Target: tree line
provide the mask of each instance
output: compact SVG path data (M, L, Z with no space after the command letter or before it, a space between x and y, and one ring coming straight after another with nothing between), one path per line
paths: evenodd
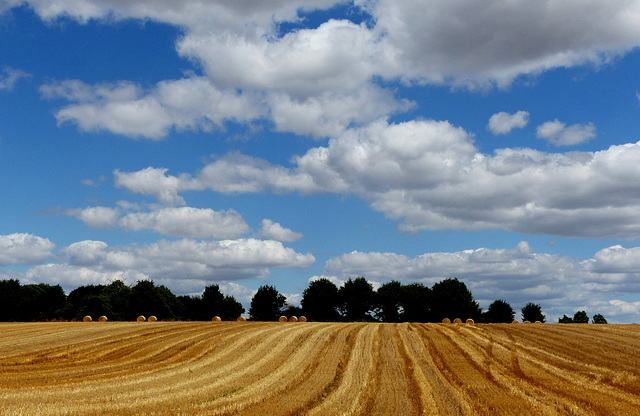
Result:
M254 295L248 312L250 321L275 321L281 316L304 316L310 321L440 322L444 319L472 319L476 322L489 323L511 323L515 318L516 311L504 300L494 300L484 312L464 282L452 277L436 283L430 288L420 283L403 284L397 281L384 282L377 290L363 277L348 280L339 288L326 277L312 281L303 292L300 307L287 304L286 297L273 286L267 285L261 286ZM222 294L218 285L207 285L200 296L176 296L166 287L144 279L129 287L119 279L107 285L89 285L78 287L66 295L60 285L38 284L21 285L17 279L0 280L0 321L80 320L86 315L96 318L103 315L114 321L135 320L138 315L155 316L161 320L210 320L217 315L223 320L234 320L246 311L234 297ZM523 321L545 322L546 318L539 304L529 302L520 310ZM585 311L578 311L572 319L566 315L558 322L573 323L588 323L589 319ZM606 319L600 314L593 316L593 323L606 323Z

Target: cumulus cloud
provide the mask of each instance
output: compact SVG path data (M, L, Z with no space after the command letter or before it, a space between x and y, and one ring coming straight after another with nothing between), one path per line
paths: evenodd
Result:
M0 266L12 265L16 265L20 264L25 265L41 263L49 257L53 255L52 251L56 245L48 239L25 233L15 233L7 235L0 235Z
M270 239L283 242L292 242L300 240L303 238L303 234L295 232L287 228L282 227L279 223L276 223L271 220L263 218L260 231L255 235L260 238Z
M640 270L636 265L630 267L629 262L639 248L626 249L616 246L602 250L593 259L583 260L571 257L534 252L527 242L522 242L512 249L473 249L456 252L434 252L411 257L397 253L363 252L356 251L329 259L325 264L323 277L339 283L349 278L361 276L379 284L395 279L404 283L421 282L429 286L445 278L456 277L465 282L475 296L485 308L495 299L506 299L517 310L530 301L542 304L551 322L564 314L571 314L577 310L586 309L592 314L601 313L615 321L629 322L637 320L638 304L617 299L629 293L640 293ZM605 256L609 262L604 269L601 264Z
M500 112L491 116L487 128L495 135L506 134L517 128L522 129L528 124L530 115L527 111L519 111L514 114L510 114L505 112Z
M125 81L109 84L85 85L73 80L43 86L43 95L65 98L71 102L55 113L59 123L73 123L85 131L105 130L136 138L161 139L173 129L209 130L229 120L248 122L262 118L270 119L277 129L320 138L340 134L351 125L363 125L376 119L410 108L411 103L396 98L393 89L381 86L399 80L407 84L439 84L470 88L507 87L518 77L538 74L554 68L606 63L640 44L640 8L636 2L617 0L604 4L598 0L561 2L553 0L534 2L519 1L508 3L496 0L480 3L471 0L432 3L427 7L413 1L357 1L352 5L369 16L368 24L357 24L346 19L329 19L314 27L279 33L281 23L302 23L305 11L326 10L343 1L267 1L223 2L133 1L30 0L29 4L42 19L73 18L84 23L89 20L150 19L180 27L184 33L176 42L176 53L203 69L204 75L162 82L148 89ZM17 6L23 2L12 1L7 4ZM575 140L579 133L568 133Z
M549 121L537 127L537 137L548 141L556 146L567 146L579 144L588 141L596 136L596 127L591 123L584 125L576 124L569 126L557 120Z
M330 141L326 147L317 147L293 159L294 166L290 168L272 164L267 161L236 153L229 154L211 162L195 174L165 175L166 170L150 169L118 175L115 182L130 191L153 195L162 200L180 200L179 192L198 189L225 193L296 192L304 194L327 192L357 195L367 201L373 209L393 219L401 219L400 230L409 233L427 230L452 229L466 230L499 229L518 232L576 237L593 237L634 239L640 236L640 143L618 145L596 152L548 153L530 149L497 149L493 155L481 154L474 145L472 134L447 122L426 120L392 124L382 121L360 128L351 129ZM147 176L150 172L159 181L149 181Z
M90 207L82 209L70 209L65 211L66 214L76 217L92 228L104 228L119 227L132 231L151 230L159 234L176 237L225 239L236 238L251 231L251 229L240 214L231 209L226 211L217 211L207 208L179 207L171 207L157 208L151 211L139 211L123 213L123 210L140 209L135 206L131 206L121 202L122 208L96 207Z

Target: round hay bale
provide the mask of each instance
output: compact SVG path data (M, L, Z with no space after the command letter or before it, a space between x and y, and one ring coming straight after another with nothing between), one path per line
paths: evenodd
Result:
M238 322L245 322L247 321L245 317L241 316L240 315L237 319Z
M89 315L85 316L84 315L83 322L92 322L92 320L91 316L87 316Z
M289 318L289 322L298 322L298 318L296 316L292 316Z
M542 322L540 321L536 321L533 323L538 324L542 324Z
M279 321L280 322L287 322L288 320L286 316L280 316Z
M522 323L526 324L530 324L531 322L526 320Z
M473 324L475 323L473 319L469 318L470 319L467 319L465 323L468 324Z
M103 315L99 317L99 322L107 322L108 320L109 319L105 316Z
M152 317L151 315L148 319L149 322L157 322L158 318L157 320L157 317L152 315Z
M453 322L455 324L461 324L462 322L463 321L459 318L455 318Z
M446 324L450 324L451 322L452 321L448 318L444 318L442 322L442 323Z
M222 319L218 316L214 316L212 319L213 322L220 322L221 320Z
M141 315L137 317L136 321L139 322L144 322L146 321L146 317Z
M307 322L307 318L305 316L301 316L298 320L300 322Z
M512 324L518 324L521 323L517 320L514 320L513 319Z

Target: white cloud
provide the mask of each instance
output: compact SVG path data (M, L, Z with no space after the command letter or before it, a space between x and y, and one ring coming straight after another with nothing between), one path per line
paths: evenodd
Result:
M0 266L16 264L21 264L25 265L41 263L49 257L53 255L52 251L56 245L48 239L25 233L15 233L7 235L0 235Z
M31 77L31 75L23 71L11 68L12 67L4 67L2 73L4 74L0 76L0 90L11 90L19 80L23 78L27 78Z
M120 214L120 210L116 208L113 208L97 206L98 207L89 207L82 209L71 209L64 211L69 215L73 216L82 221L90 227L96 229L108 228L116 226Z
M303 238L303 234L295 232L287 228L282 227L279 223L275 223L271 220L263 218L260 231L255 235L260 238L270 239L283 242L292 242L300 240Z
M455 277L465 282L485 309L492 300L505 299L517 310L530 301L541 303L551 323L564 314L572 314L578 310L586 309L590 314L603 313L610 321L637 322L640 309L636 303L618 300L619 296L631 293L640 293L640 271L635 267L629 270L627 258L610 258L607 271L593 266L601 260L604 252L624 250L620 247L612 247L601 251L593 259L585 260L565 256L535 253L526 242L522 242L514 249L475 249L456 252L441 252L427 253L413 257L392 253L369 252L365 253L356 251L329 259L325 264L323 276L335 282L342 282L348 278L362 276L379 284L395 279L404 283L421 282L429 286L446 278ZM636 253L638 248L632 248L627 254L629 259Z
M233 210L223 211L215 211L211 209L201 209L189 207L181 207L177 208L165 208L150 212L139 212L129 213L119 219L119 224L126 229L137 231L149 229L161 234L171 236L193 238L213 238L218 239L235 238L251 230L240 214Z
M546 122L537 127L537 137L548 141L556 146L567 146L579 144L588 141L596 136L596 128L591 122L585 125L575 124L567 127L565 123L563 123L556 119L556 120Z
M181 178L164 175L169 169L148 167L148 168L132 173L125 173L118 170L114 170L114 179L116 187L121 187L126 188L129 192L155 196L160 202L170 205L185 205L184 199L177 194L179 189L181 191L190 189Z
M495 135L506 134L517 128L522 129L528 124L530 115L527 111L519 111L517 113L511 114L505 112L501 112L491 115L487 128Z

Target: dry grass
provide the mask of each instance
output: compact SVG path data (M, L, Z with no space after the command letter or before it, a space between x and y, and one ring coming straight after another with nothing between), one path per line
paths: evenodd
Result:
M113 322L108 325L85 325L77 323L0 323L0 415L274 415L541 415L634 415L640 407L640 368L637 364L637 352L640 347L640 327L632 325L530 325L490 324L460 325L347 323L310 323L298 326L255 321L241 326L229 321L213 325L202 322L159 322L154 325L138 325L132 322Z

